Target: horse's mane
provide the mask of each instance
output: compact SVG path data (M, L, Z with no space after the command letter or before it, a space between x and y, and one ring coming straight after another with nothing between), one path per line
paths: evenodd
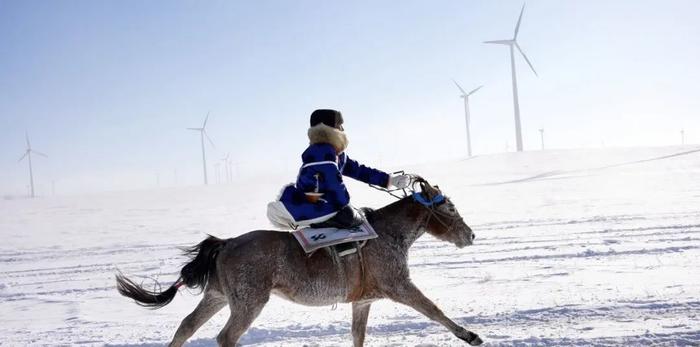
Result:
M363 207L361 208L360 209L361 213L363 214L365 219L366 219L371 225L374 219L375 213L376 210L372 208L368 207Z
M377 209L372 208L368 207L364 207L360 208L361 213L362 213L367 221L371 224L375 221L377 216L381 214L381 212L385 210L401 203L406 202L404 201L411 196L407 196L381 207Z

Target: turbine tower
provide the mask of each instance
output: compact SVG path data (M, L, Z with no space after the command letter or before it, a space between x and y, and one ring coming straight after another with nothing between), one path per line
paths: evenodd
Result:
M523 150L521 125L518 95L514 49L517 48L533 72L537 77L537 73L529 60L519 45L517 39L520 25L525 6L525 4L523 4L515 29L513 38L506 40L486 41L483 43L492 44L497 44L509 46L510 50L510 56L512 75L513 96L515 124L516 140L517 151L519 152Z
M683 128L680 133L681 133L681 145L685 145L685 132Z
M215 147L213 141L211 140L206 132L206 126L209 115L209 111L206 116L203 124L201 128L187 128L188 130L199 131L200 133L203 164L203 168L204 184L208 185L207 169L206 162L205 144L204 140L206 136L206 138L213 147Z
M469 96L470 96L483 87L483 85L476 88L468 93L453 79L454 84L457 86L461 93L460 98L464 99L465 117L466 125L467 143L467 147L468 157L472 157L471 139L470 132L470 123L469 100Z
M215 180L216 184L219 184L220 182L220 169L221 163L216 163L214 164L215 168Z
M232 169L231 167L232 165L230 157L230 152L227 152L226 156L221 159L221 160L224 164L224 169L226 177L226 182L231 184L232 180Z
M544 128L540 128L539 130L541 139L541 150L543 150L545 149L544 144Z
M27 147L25 152L22 156L17 162L21 162L25 157L28 159L29 171L29 175L31 191L31 198L35 198L35 192L33 176L32 157L32 152L40 156L47 157L47 155L32 149L29 138L27 133L25 133Z

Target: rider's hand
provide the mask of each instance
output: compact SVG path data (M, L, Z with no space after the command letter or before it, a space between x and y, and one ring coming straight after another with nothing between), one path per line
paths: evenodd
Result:
M389 187L393 186L397 188L398 189L402 189L407 188L410 183L410 176L405 174L397 174L399 175L390 176L388 184Z

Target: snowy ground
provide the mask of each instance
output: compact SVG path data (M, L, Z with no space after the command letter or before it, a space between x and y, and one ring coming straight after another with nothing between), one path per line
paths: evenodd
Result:
M410 254L412 278L451 318L482 336L488 345L700 345L700 146L679 147L554 151L484 156L461 161L418 165L404 169L423 175L450 195L478 236L475 245L461 250L427 236L419 240ZM161 346L168 342L180 320L195 306L199 298L183 290L170 306L154 311L144 309L117 295L113 275L118 269L131 276L150 276L170 284L184 261L176 247L195 244L208 233L220 236L233 236L268 225L264 216L264 205L294 174L287 177L237 185L167 189L82 196L0 201L0 346L73 345ZM351 346L349 306L308 308L273 298L241 342L248 346ZM369 323L367 346L456 346L462 343L440 326L408 308L384 300L373 305ZM190 346L214 346L216 335L228 316L224 309L196 334ZM379 207L392 201L389 197L359 184L350 185L355 204Z

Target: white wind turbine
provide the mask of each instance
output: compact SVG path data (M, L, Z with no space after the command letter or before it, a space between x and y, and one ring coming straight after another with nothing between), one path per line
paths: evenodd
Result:
M232 180L232 168L230 156L230 152L227 152L226 156L221 159L221 160L224 164L224 169L226 176L226 182L231 184Z
M453 79L454 84L456 85L462 94L459 96L464 100L465 116L466 127L467 141L467 146L468 156L471 157L472 155L471 139L470 132L470 121L469 100L469 96L470 96L483 87L483 85L476 88L468 93Z
M34 198L35 196L35 191L33 178L32 155L32 153L45 157L47 157L47 155L32 149L29 138L27 133L25 133L27 147L25 152L23 156L17 161L20 162L26 157L28 160L29 169L29 173L31 192L31 197Z
M220 169L221 163L216 163L214 164L215 168L215 180L216 184L219 184L220 182Z
M517 151L523 151L521 126L517 84L516 75L515 57L514 48L517 48L533 72L537 77L537 73L529 60L517 42L517 38L521 21L525 6L524 3L515 28L513 39L506 40L486 41L483 43L492 44L497 44L509 46L510 50L512 78L514 109L515 120L516 140Z
M681 145L685 145L685 133L684 129L681 129Z
M203 124L201 128L186 128L189 130L200 131L201 141L202 156L203 162L203 166L204 184L206 185L208 184L207 169L206 163L205 144L204 140L206 136L206 138L214 148L215 147L213 141L209 137L206 132L206 126L209 115L209 111L206 116Z

